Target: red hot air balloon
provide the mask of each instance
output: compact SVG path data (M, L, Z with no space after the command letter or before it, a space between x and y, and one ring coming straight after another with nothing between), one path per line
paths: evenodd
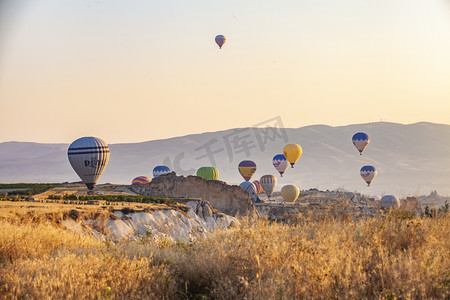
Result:
M265 192L260 183L258 180L254 180L256 181L253 181L253 183L255 186L258 194L262 194L265 193Z

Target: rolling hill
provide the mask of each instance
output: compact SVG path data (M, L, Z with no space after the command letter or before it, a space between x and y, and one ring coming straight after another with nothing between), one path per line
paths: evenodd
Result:
M215 165L220 171L219 179L234 185L244 181L236 169L241 160L250 159L256 162L258 169L253 179L257 179L266 174L278 174L272 165L272 157L281 152L285 143L299 143L303 149L303 154L295 168L289 168L283 177L278 177L278 189L285 184L296 184L301 189L317 188L324 190L342 189L361 192L367 195L393 193L402 196L428 194L433 190L444 196L450 195L450 125L435 124L424 122L406 125L385 122L332 127L320 125L284 129L271 127L261 128L244 128L198 134L139 143L110 144L111 155L109 163L99 182L130 183L134 177L142 175L151 177L153 167L162 164L169 166L179 174L184 175L195 174L197 167ZM0 142L0 182L52 182L79 181L67 159L68 144L48 144L24 142ZM351 142L352 135L360 130L369 134L371 142L361 157ZM367 164L375 166L379 174L374 180L371 187L367 187L359 174L360 167Z

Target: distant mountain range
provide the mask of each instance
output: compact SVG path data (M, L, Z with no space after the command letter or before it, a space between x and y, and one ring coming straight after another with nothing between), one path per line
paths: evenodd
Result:
M323 190L343 189L360 192L367 195L395 194L401 197L428 194L433 190L444 196L450 195L450 125L435 124L422 122L408 125L384 122L333 127L322 125L307 126L295 129L271 127L247 128L234 129L138 143L110 144L111 155L109 163L100 179L100 183L108 182L129 184L134 177L142 175L152 177L153 166L165 164L181 175L193 175L198 167L212 165L218 167L220 174L219 179L232 184L238 184L243 181L237 169L239 162L245 159L250 159L256 162L258 169L252 180L259 179L262 175L269 174L278 175L278 189L285 184L295 184L301 189L317 188ZM59 182L79 180L69 163L67 157L68 144L51 144L20 142L0 142L0 182ZM283 177L279 176L272 164L272 157L282 152L283 146L288 143L299 143L303 149L303 154L294 168L289 168ZM354 133L359 131L366 132L370 137L370 143L361 157L353 145L351 139ZM359 174L360 168L365 165L374 165L379 174L368 188Z

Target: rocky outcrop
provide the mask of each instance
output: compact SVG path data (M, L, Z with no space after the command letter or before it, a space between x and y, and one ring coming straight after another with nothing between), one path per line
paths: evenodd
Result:
M365 196L359 193L352 192L336 191L322 191L315 189L311 189L309 190L302 190L300 196L296 202L302 203L319 204L323 204L327 205L334 204L348 204L360 206L366 206L370 207L375 205L374 199Z
M261 217L263 217L273 221L288 222L303 216L307 216L316 218L320 218L326 215L330 216L331 215L337 217L351 217L356 220L362 217L368 217L375 216L381 213L380 207L373 207L365 206L333 204L331 205L321 204L299 203L278 204L276 203L262 203L255 205Z
M196 176L178 176L174 172L155 178L149 183L141 185L131 185L130 190L135 193L148 196L158 196L176 198L198 198L207 201L216 209L226 214L233 216L244 216L248 214L253 217L258 215L248 193L244 192L239 186L231 186L223 182L215 180L205 180Z
M380 213L378 202L359 193L343 191L321 191L317 189L301 190L300 196L295 203L283 203L269 202L255 205L260 215L274 221L288 221L299 216L306 215L311 215L318 217L327 214L334 214L344 216L350 216L357 218L376 215Z
M189 242L195 239L207 237L210 233L222 228L228 228L239 224L239 221L233 217L219 212L212 207L208 202L201 200L186 200L186 210L165 209L150 211L118 210L114 211L112 216L107 219L91 219L79 220L78 214L70 213L71 217L62 223L67 229L84 234L88 234L100 239L108 238L114 241L128 240L149 239L157 240L166 239L174 241L179 240Z
M439 208L445 205L446 202L450 202L450 197L447 197L441 196L434 190L427 196L421 196L417 197L420 203L423 207L427 206L435 208Z

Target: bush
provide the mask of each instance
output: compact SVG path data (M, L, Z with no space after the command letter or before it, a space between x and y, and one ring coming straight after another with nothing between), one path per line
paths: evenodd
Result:
M170 205L176 203L172 199L168 198L160 197L147 196L123 195L94 195L78 196L73 194L71 195L65 194L62 199L65 200L69 200L90 201L99 200L106 201L109 203L117 202L144 203L150 203L165 204ZM53 197L48 199L54 199L57 197Z
M14 191L7 193L10 195L20 195L29 196L39 194L54 187L58 185L57 183L16 183L12 184L0 184L0 189L22 189L26 188L28 190L20 190Z

